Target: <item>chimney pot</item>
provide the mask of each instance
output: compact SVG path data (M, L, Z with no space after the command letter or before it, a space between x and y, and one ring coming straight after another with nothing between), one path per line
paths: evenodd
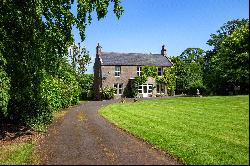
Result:
M162 46L161 55L166 56L167 56L167 51L165 47L165 45Z
M98 42L96 49L96 53L97 57L100 57L101 55L101 48L102 48Z

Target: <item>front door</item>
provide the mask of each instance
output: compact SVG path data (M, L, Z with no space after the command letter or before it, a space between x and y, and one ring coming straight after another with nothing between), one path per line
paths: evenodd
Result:
M144 84L140 86L139 87L139 93L141 93L143 97L149 97L150 94L152 94L152 90L153 86L152 84Z

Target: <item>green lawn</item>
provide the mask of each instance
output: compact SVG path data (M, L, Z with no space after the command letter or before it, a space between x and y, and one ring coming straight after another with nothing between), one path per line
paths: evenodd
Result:
M166 151L174 156L182 159L187 164L249 164L249 96L215 96L213 97L183 97L166 99L148 100L131 103L118 103L106 106L100 110L101 114L110 121L116 125L130 132L137 137L141 138L157 147Z
M31 143L15 143L17 144L13 144L6 146L4 146L0 147L0 165L18 165L29 164L31 163L30 158L31 154L32 156L33 144Z

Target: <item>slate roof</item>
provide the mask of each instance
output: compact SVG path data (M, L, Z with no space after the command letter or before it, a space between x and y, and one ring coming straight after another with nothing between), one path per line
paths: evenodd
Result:
M115 65L126 66L171 66L173 65L170 60L166 57L160 54L151 54L133 53L124 53L106 52L102 52L101 58L102 60L102 65L105 66L111 66Z

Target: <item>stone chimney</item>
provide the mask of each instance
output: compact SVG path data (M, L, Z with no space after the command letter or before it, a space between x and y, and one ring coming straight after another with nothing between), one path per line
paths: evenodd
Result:
M99 42L96 48L96 57L100 58L101 56L101 48L102 48L99 44Z
M101 66L102 62L101 53L102 55L101 50L102 47L99 44L99 42L96 47L96 55L95 62L93 66L94 76L93 85L93 89L95 96L93 97L97 100L100 100L101 98L100 88L102 88L102 68Z
M167 56L167 48L166 50L165 45L162 46L161 55L166 56Z

